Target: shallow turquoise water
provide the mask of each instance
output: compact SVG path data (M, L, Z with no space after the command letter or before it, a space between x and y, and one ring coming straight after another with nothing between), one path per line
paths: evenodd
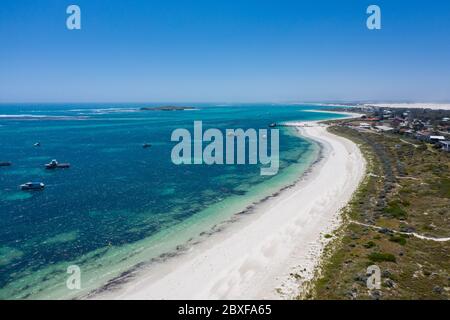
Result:
M311 142L297 137L288 128L280 131L280 173L275 176L261 176L258 165L175 166L170 160L171 149L176 143L170 141L171 131L177 128L186 128L192 131L194 121L201 120L205 129L213 127L223 130L241 128L266 129L269 123L296 120L326 119L337 116L324 113L311 113L304 110L319 108L310 106L266 105L244 105L216 106L209 104L193 104L199 110L170 112L158 111L138 112L139 105L93 105L55 105L0 105L0 115L63 116L67 118L38 118L32 121L0 118L0 161L13 161L13 167L0 167L0 298L63 298L77 296L81 292L71 292L65 287L66 267L72 264L79 265L83 273L83 294L97 287L134 265L160 255L187 241L206 228L287 184L292 183L314 159L317 149ZM42 192L29 193L18 190L19 184L34 180L44 182L47 188ZM69 170L47 171L42 166L53 159L73 164ZM146 141L153 145L148 150L141 147ZM36 141L41 142L41 147L32 147Z

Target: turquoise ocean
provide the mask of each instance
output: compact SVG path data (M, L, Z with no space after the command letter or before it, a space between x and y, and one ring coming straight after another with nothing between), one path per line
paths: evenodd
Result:
M6 104L0 105L0 162L11 161L13 166L0 167L0 299L62 299L82 297L96 289L115 286L114 279L124 280L131 271L152 263L158 263L196 242L196 237L211 230L214 226L297 181L319 156L319 145L298 136L292 128L280 127L280 172L273 176L260 176L260 165L174 165L171 160L171 150L176 143L170 140L172 130L184 127L192 132L194 121L202 121L204 129L268 129L268 125L274 122L320 120L340 117L334 114L307 111L314 109L319 111L325 107L302 105L265 104L177 104L181 106L193 106L196 110L174 111L140 111L141 107L159 106L165 104ZM72 265L80 266L82 290L69 290L66 285L67 268ZM32 192L21 191L18 186L29 181L40 181L46 184L45 190ZM72 164L69 169L45 170L44 165L54 159ZM142 148L143 143L151 143L151 148Z

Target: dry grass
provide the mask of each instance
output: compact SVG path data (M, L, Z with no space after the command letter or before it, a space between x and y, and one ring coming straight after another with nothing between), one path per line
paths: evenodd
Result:
M350 139L359 144L368 161L368 171L373 174L367 177L344 212L346 223L337 233L336 239L327 248L320 272L307 297L319 299L448 299L450 295L450 242L436 242L398 234L391 231L414 232L433 237L450 237L449 215L450 211L450 155L433 149L425 145L418 147L412 145L403 137L398 135L361 133L355 130L336 125L330 128L332 132ZM366 284L366 268L373 264L379 265L382 272L382 289L376 292L368 290ZM351 220L384 228L380 230L351 223Z

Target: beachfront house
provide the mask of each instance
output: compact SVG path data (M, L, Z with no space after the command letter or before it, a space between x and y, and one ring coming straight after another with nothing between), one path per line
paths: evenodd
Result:
M445 152L450 152L450 141L442 141L438 143L442 146L442 150L447 151Z
M365 123L363 122L359 124L359 127L363 129L370 129L371 127L372 126L368 123Z
M404 131L404 133L406 136L413 137L415 132L411 129L408 129Z
M431 134L428 132L417 132L415 136L415 138L421 141L429 141L430 139Z
M441 143L439 142L445 141L445 137L444 136L440 136L432 135L429 137L429 141L434 144L437 143Z
M382 125L378 126L375 126L375 127L378 131L385 132L389 132L394 130L394 128Z

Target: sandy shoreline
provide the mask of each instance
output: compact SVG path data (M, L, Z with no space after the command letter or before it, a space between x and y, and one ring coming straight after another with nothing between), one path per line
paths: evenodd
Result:
M322 147L322 157L304 177L297 184L255 208L255 213L245 217L205 241L194 246L186 253L154 266L140 272L138 277L122 284L113 290L107 290L90 297L94 299L275 299L296 297L302 282L311 278L320 259L320 255L325 243L324 235L337 227L339 220L338 212L350 199L365 174L365 161L357 146L350 141L327 132L326 127L316 122L307 123L294 123L301 134L320 143ZM296 273L302 275L302 280L293 278L290 273Z

